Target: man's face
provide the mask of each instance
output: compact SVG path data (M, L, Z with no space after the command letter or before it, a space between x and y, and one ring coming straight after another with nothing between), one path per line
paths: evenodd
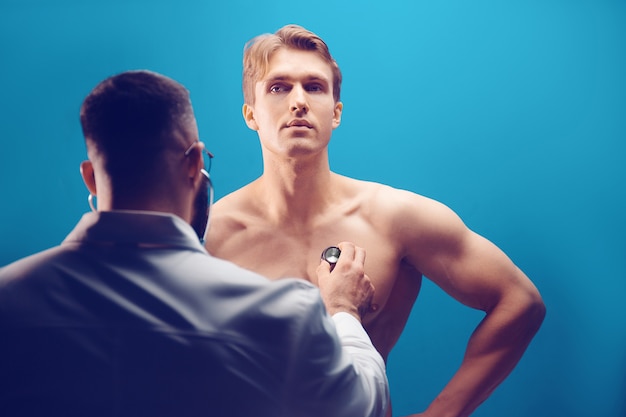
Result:
M270 59L267 72L256 84L254 105L244 105L244 116L249 127L258 132L263 148L271 152L291 156L323 150L327 147L333 130L339 125L341 118L342 104L334 101L332 89L333 80L330 65L313 52L281 48Z

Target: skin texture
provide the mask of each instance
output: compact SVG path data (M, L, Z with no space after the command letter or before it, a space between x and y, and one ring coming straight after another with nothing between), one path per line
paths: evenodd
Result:
M214 221L208 237L207 249L213 254L274 279L289 277L302 277L316 284L324 284L319 275L320 255L323 249L339 242L350 242L367 252L363 262L364 271L376 290L363 323L373 342L385 360L401 334L420 289L422 276L426 276L461 303L486 313L470 339L462 364L448 384L424 412L413 416L468 416L514 368L543 320L545 308L537 289L521 270L495 245L467 228L458 216L443 204L419 195L380 184L355 180L330 171L327 148L333 130L340 124L343 104L334 100L332 93L332 74L329 65L312 52L282 48L271 57L267 73L256 83L254 102L243 105L243 114L247 125L258 133L262 148L264 171L261 177L220 200L212 211Z

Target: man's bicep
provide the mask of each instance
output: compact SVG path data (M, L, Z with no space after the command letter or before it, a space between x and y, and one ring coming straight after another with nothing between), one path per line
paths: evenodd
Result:
M524 274L516 267L506 254L490 241L469 229L455 212L443 204L430 200L412 210L418 214L405 213L403 217L411 225L402 229L402 238L406 247L406 259L411 265L453 297L464 304L477 309L486 310L495 304L506 290L507 286L525 278Z
M440 244L439 253L433 254L433 258L424 274L450 295L462 303L471 307L485 311L490 309L501 300L509 288L516 286L526 279L525 275L520 271L504 252L487 239L465 228L449 247Z

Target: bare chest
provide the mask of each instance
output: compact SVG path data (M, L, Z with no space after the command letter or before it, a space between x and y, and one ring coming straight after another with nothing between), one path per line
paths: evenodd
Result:
M383 288L393 284L400 260L400 255L389 239L372 227L363 222L357 225L338 224L295 231L260 225L250 225L246 228L230 234L227 241L212 250L214 255L234 262L241 266L273 279L292 277L303 278L317 285L316 269L319 264L323 250L330 246L335 246L343 241L348 241L366 249L365 271L377 287Z
M356 221L352 220L300 231L290 231L258 225L251 225L229 234L228 238L215 247L212 252L215 256L227 259L247 269L254 271L271 279L290 277L303 278L317 285L316 269L320 262L321 254L326 247L336 245L343 241L350 241L366 250L365 272L370 277L375 288L374 303L380 307L376 312L368 314L364 319L364 324L374 343L385 357L398 338L420 289L421 275L403 262L400 250L393 238L364 221Z

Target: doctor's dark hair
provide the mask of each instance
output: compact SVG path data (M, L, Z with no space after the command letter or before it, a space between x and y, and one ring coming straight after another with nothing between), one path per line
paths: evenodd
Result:
M186 136L190 122L195 120L188 90L176 81L164 76L150 71L141 70L126 72L107 78L96 86L84 100L80 112L80 120L88 151L92 148L103 160L105 169L109 176L113 185L127 186L144 186L149 182L147 178L158 176L159 165L164 160L166 151L183 152L191 142Z
M252 105L255 99L254 91L255 85L267 72L270 59L277 50L283 48L315 52L320 57L330 65L333 76L333 95L335 102L339 102L342 78L341 72L338 65L332 56L326 43L316 34L298 25L286 25L273 34L266 34L260 35L247 42L244 48L243 65L243 76L242 85L245 103Z

